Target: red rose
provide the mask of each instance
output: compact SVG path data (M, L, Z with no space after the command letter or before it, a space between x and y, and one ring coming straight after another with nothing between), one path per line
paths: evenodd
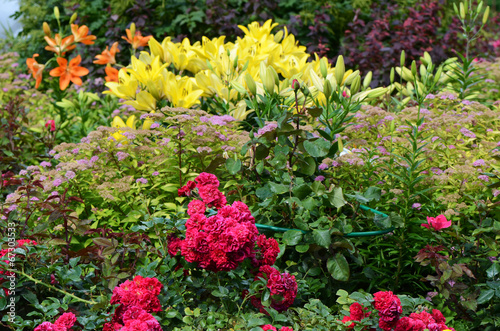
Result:
M212 185L216 187L219 187L220 184L216 176L212 174L203 172L203 173L200 174L195 180L197 184L196 186L199 188L200 188L207 185Z
M191 216L195 214L205 214L206 208L206 206L204 202L199 200L193 200L188 204L188 208L187 213Z

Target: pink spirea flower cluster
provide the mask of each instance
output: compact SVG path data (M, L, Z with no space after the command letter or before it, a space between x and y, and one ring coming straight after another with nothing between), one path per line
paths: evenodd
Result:
M346 316L342 319L342 323L350 323L346 326L350 329L354 328L356 324L354 321L360 321L364 319L365 318L370 316L371 312L367 312L365 311L369 309L364 307L360 304L356 302L350 306L350 315Z
M72 313L64 313L54 322L56 323L44 322L35 328L34 331L67 331L71 329L72 328L76 321L76 316Z
M275 327L269 324L262 326L263 331L277 331L279 330ZM292 331L294 330L290 327L283 327L278 331Z
M135 276L132 281L128 280L114 288L110 304L120 304L116 309L111 321L104 325L103 331L161 331L161 327L157 321L150 313L157 312L162 310L158 297L163 286L156 278L145 278L141 276Z
M267 287L270 291L271 299L271 307L279 312L282 312L288 309L293 303L297 294L298 286L294 276L287 273L281 273L276 269L268 265L260 266L259 272L254 280L259 282L260 278L267 280ZM262 304L260 296L251 296L251 303L263 313L267 313Z

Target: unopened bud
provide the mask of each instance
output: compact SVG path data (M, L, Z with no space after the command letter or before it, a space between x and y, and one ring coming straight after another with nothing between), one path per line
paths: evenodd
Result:
M59 8L56 6L54 8L54 15L57 20L59 20L60 16Z
M414 77L416 77L417 73L416 61L414 60L413 59L411 66L411 72Z
M361 78L358 74L358 76L356 76L351 85L351 93L352 95L357 93L359 91L361 84Z
M325 79L325 81L323 91L327 99L331 96L333 92L333 88L331 82L327 79Z
M135 23L131 23L130 27L130 31L133 39L134 35L135 37L136 27Z
M43 22L43 29L44 33L47 37L51 38L51 31L49 26L47 22Z
M251 75L247 72L244 77L246 84L252 95L256 96L256 90L257 90L255 81Z
M76 12L71 16L70 20L70 24L72 24L76 21L77 17L77 13Z
M310 92L307 86L303 85L301 88L302 92L304 95L304 96L308 97L306 96L310 95Z
M481 11L483 5L483 1L481 1L478 5L478 7L476 8L476 12L478 15Z
M405 63L405 52L406 51L402 50L400 58L400 67L404 67Z
M345 69L344 60L342 55L339 55L339 57L337 59L335 67L335 77L338 83L338 84L342 85L343 79L345 73Z
M297 79L294 79L292 82L291 86L294 91L297 92L300 88L301 87L300 84Z
M391 84L394 83L394 79L395 73L394 66L392 69L391 67L390 76L390 80Z
M324 79L325 78L326 78L328 74L327 65L327 60L324 56L320 61L320 71Z
M464 5L465 4L461 3L459 5L459 15L461 20L464 20L466 15L466 11L465 10Z
M369 71L367 75L365 77L363 81L363 88L366 89L369 87L372 80L372 71ZM392 70L393 72L393 69Z
M488 6L485 11L483 15L483 17L482 21L483 25L487 23L485 22L487 22L490 10L490 7Z

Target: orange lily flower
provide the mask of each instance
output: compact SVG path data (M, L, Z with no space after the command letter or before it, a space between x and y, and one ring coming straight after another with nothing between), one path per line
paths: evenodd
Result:
M49 74L54 77L60 77L59 83L61 90L65 90L68 86L70 81L77 85L81 85L82 81L80 77L88 74L89 70L83 67L79 67L81 60L81 56L79 55L71 60L70 59L69 66L67 59L59 57L58 56L57 60L59 67L51 70Z
M34 59L40 55L38 54L34 54L32 58L27 58L26 63L29 69L33 76L36 80L36 84L35 88L38 88L42 80L42 73L45 66L46 65L40 64Z
M88 45L94 44L94 40L96 39L96 36L92 35L88 35L89 33L89 28L83 24L80 28L79 26L75 24L71 24L71 28L75 43L79 42Z
M108 46L106 46L106 50L103 51L102 54L94 56L99 60L97 60L93 61L93 63L102 65L111 64L111 65L116 64L115 54L120 51L118 48L118 42L115 42L112 46L110 50Z
M118 77L119 72L117 69L110 66L105 67L105 71L107 75L105 78L106 82L119 82L119 75Z
M138 47L142 47L147 45L149 40L152 36L142 36L142 34L138 31L135 32L135 36L133 38L130 29L126 29L126 31L127 37L123 36L122 35L122 39L126 40L127 42L131 44L134 49L137 49Z
M66 52L71 50L75 48L76 46L77 45L73 45L74 41L74 36L69 36L62 39L61 38L59 34L56 34L53 40L51 37L45 36L44 38L48 44L49 45L45 47L46 50L54 52L59 56L60 56Z

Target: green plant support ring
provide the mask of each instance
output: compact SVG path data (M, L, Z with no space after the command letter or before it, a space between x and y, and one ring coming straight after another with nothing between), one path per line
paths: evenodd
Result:
M364 237L375 236L385 234L391 232L396 228L392 227L384 230L375 231L359 232L352 232L343 236L347 237ZM268 225L260 224L256 223L256 226L258 229L269 230L276 232L284 232L292 230L300 231L304 233L308 233L310 231L306 231L298 229L294 229L279 227ZM386 214L366 206L360 204L360 208L364 210L371 211L376 214L386 217L389 217Z

